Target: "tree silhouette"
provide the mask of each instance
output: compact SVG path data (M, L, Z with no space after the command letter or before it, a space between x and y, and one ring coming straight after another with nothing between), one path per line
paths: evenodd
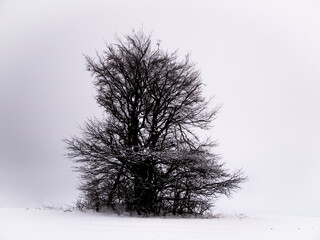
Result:
M96 99L106 114L102 120L90 119L83 128L81 136L65 140L68 147L68 155L76 164L76 171L81 173L82 200L78 203L85 207L98 210L104 207L143 214L163 215L167 214L182 215L200 215L209 210L215 198L222 194L229 196L245 179L241 171L230 173L224 169L217 154L212 153L213 143L208 141L202 142L196 134L195 129L209 129L211 122L215 119L218 109L208 110L208 102L202 95L202 84L199 72L187 55L183 60L179 60L176 52L170 53L161 49L160 44L152 45L151 37L140 31L117 39L115 44L108 45L106 50L94 59L87 57L87 70L92 73L97 94Z

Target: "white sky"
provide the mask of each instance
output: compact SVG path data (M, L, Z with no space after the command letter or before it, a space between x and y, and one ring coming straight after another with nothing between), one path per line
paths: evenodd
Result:
M171 50L178 49L181 56L189 52L201 70L203 80L207 87L205 93L209 96L215 95L214 103L223 105L210 135L221 143L216 150L222 155L229 169L242 168L250 179L231 200L223 198L217 202L217 211L256 214L260 213L320 216L320 192L319 187L320 173L320 107L320 1L251 0L171 1L167 0L159 1L97 1L46 1L0 0L0 206L23 206L32 202L57 201L73 201L75 194L76 177L70 170L71 163L63 156L65 149L61 139L77 133L79 127L87 118L101 113L95 103L91 77L85 70L84 54L94 56L96 50L103 50L105 42L114 42L114 33L123 34L130 33L131 28L142 28L147 32L153 31L154 41L160 39L163 47Z

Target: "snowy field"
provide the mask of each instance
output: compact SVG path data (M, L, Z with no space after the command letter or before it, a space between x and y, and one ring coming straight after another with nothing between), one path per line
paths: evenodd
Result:
M320 218L302 217L264 216L223 216L219 218L203 219L161 218L151 218L119 216L111 214L85 213L76 211L72 212L66 212L57 210L41 209L0 209L0 240L12 240L21 239L44 240L57 239L62 240L66 239L71 240L91 239L98 240L117 239L140 240L145 239L160 240L169 239L181 240L188 239L216 239L220 240L241 239L260 239L302 239L306 240L311 239L315 239L320 240Z

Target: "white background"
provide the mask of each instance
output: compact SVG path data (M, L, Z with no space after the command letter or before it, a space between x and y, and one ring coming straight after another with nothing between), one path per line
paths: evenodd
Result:
M318 186L320 178L320 149L319 144L320 124L320 1L250 0L171 1L167 0L157 1L118 1L71 1L0 0L0 207L13 207L47 203L51 204L75 201L77 179L71 168L72 163L64 157L65 149L62 139L78 133L78 129L88 117L102 115L94 100L94 91L90 74L86 72L83 54L94 56L96 50L101 52L107 43L115 42L113 36L130 33L132 28L152 32L154 41L160 40L163 48L171 50L179 49L180 56L190 53L193 60L201 71L206 95L214 96L213 105L223 105L212 130L206 134L219 141L216 151L222 155L227 168L234 169L241 168L250 178L231 199L220 198L216 210L227 213L307 215L320 216L320 190Z

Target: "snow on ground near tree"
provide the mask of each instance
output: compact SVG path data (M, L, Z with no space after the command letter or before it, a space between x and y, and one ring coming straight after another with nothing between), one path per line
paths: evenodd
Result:
M217 239L221 240L240 239L244 239L248 240L253 239L291 239L289 240L300 239L306 240L313 239L320 239L320 218L302 217L266 216L252 216L248 217L240 216L227 216L218 218L204 219L172 218L153 218L137 217L119 216L111 214L85 213L76 211L72 212L65 212L56 210L36 209L0 209L0 240L12 240L21 239L44 240L57 239L62 240L66 239L71 240L91 239L98 240L117 239L121 240L150 239L154 240L161 239L173 239L177 240L194 239Z

